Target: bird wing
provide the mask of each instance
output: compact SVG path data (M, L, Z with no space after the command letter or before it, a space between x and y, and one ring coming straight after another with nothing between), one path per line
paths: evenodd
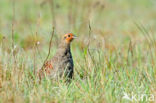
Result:
M40 80L44 77L45 77L45 74L48 75L52 72L50 71L53 70L53 66L52 63L53 65L52 61L46 61L43 66L44 67L40 69L37 74L38 74L38 76Z
M52 61L47 61L44 65L44 69L46 74L50 74L50 72L53 68Z

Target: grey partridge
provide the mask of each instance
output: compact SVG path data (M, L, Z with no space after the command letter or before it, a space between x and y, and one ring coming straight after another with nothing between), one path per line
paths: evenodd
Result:
M40 81L43 77L45 77L45 75L53 79L63 78L65 77L67 79L72 79L74 70L73 71L74 65L73 60L70 48L70 45L74 38L75 38L77 37L72 34L73 33L67 33L69 34L65 34L62 39L59 45L55 55L54 55L52 59L48 61L44 64L43 68L40 69L38 74L39 74Z

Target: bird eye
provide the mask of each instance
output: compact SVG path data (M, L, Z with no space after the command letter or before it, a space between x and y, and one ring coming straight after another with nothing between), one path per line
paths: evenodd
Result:
M67 36L70 37L70 35Z

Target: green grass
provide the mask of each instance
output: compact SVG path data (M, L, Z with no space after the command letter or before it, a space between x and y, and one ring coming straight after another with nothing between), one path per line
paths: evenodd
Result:
M68 0L54 0L54 14L51 10L52 5L41 0L15 0L15 12L14 28L12 27L13 13L13 3L9 0L0 0L0 102L3 103L13 102L24 103L51 103L56 102L60 103L64 102L71 103L75 102L76 103L82 102L89 103L129 103L154 103L156 100L154 97L154 101L149 101L150 94L156 97L156 35L156 22L155 20L156 16L155 12L156 8L156 4L155 0L74 0L76 1ZM53 26L55 26L55 33L52 44L51 53L49 59L54 55L59 43L59 39L64 33L72 32L78 36L79 38L72 43L71 49L74 61L74 78L69 86L62 81L51 81L49 78L45 78L40 84L36 75L34 75L34 67L37 73L37 71L42 65L48 53L49 40L50 38ZM139 99L141 94L147 94L147 99L130 101L122 98L126 92L130 97L134 94L137 95L136 99ZM14 44L17 48L13 49L12 47L12 30L13 29L13 36ZM39 40L40 44L36 46L33 45ZM89 29L89 21L91 26L91 32Z

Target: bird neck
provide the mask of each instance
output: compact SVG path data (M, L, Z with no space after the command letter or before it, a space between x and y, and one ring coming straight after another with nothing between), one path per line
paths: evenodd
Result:
M58 51L62 53L61 54L65 55L69 53L70 53L70 43L61 43L59 46Z

